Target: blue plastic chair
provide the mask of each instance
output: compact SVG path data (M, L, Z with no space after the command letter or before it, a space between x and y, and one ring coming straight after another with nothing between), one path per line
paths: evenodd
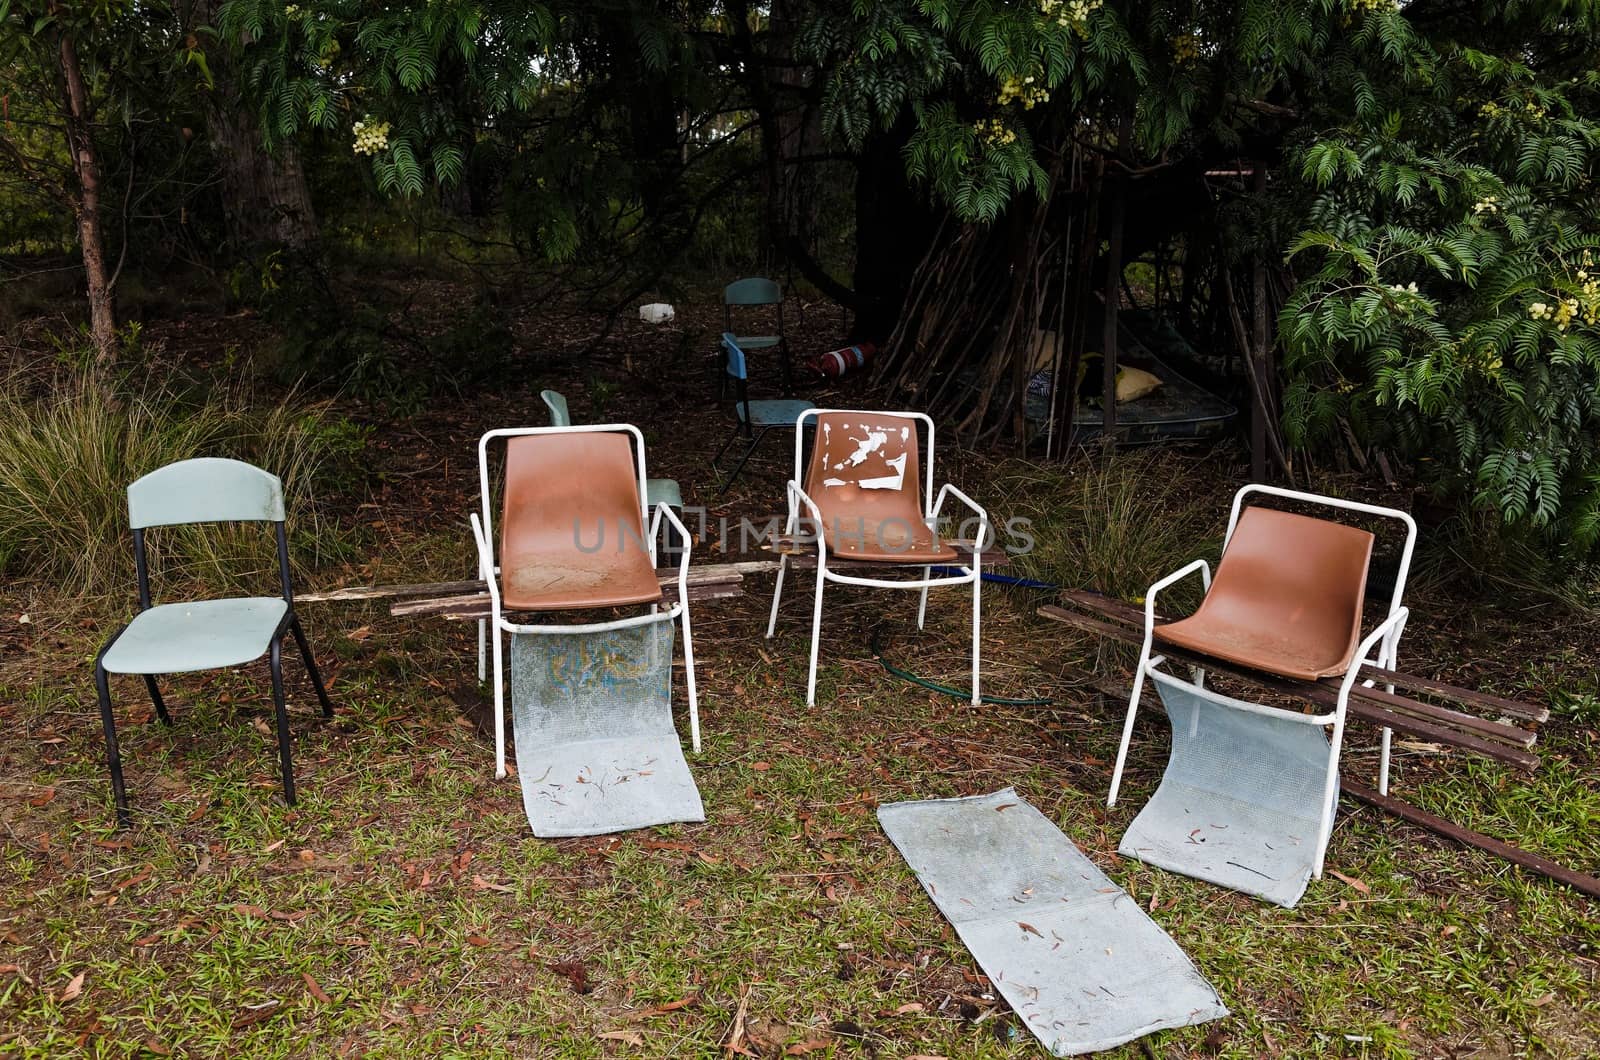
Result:
M729 332L723 332L722 341L725 379L731 379L735 387L735 409L737 421L729 437L713 457L712 466L714 471L719 471L722 457L742 433L748 443L738 462L718 488L718 495L724 493L741 472L763 438L771 429L795 429L801 414L816 407L811 401L802 399L751 400L748 391L748 371L745 353L738 338Z
M729 284L723 291L725 333L735 333L735 340L744 351L778 348L784 391L790 394L793 389L790 356L785 333L782 289L775 281L761 277L747 277ZM776 335L739 335L734 332L733 307L750 308L770 305L776 307ZM722 387L726 386L726 377L722 377ZM723 388L719 393L726 394Z
M173 724L156 681L156 675L234 667L269 656L281 774L286 803L296 803L281 662L282 639L286 631L293 633L326 717L332 717L332 706L293 605L281 480L245 462L217 458L198 458L173 463L144 476L128 487L129 520L133 533L140 611L104 644L95 661L95 674L119 830L131 823L109 689L109 673L142 675L161 723ZM152 605L144 532L153 526L269 520L275 524L282 597L225 598Z

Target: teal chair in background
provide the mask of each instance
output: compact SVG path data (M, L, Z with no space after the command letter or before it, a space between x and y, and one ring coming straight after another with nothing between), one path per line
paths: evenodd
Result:
M296 802L281 661L282 641L286 631L294 636L326 717L332 717L332 705L293 605L282 487L278 477L244 462L218 458L195 458L168 465L139 479L127 488L140 611L104 644L95 661L95 675L119 830L131 824L109 688L108 674L141 675L162 724L173 724L156 681L157 675L235 667L269 656L281 777L286 803ZM152 527L224 522L269 522L274 522L282 596L195 600L157 605L152 604L145 534Z
M720 472L720 461L741 433L748 443L738 461L718 487L718 495L724 493L741 472L765 435L772 429L808 430L814 427L814 421L809 421L804 428L796 426L802 414L815 408L812 402L802 399L750 400L748 388L748 364L740 339L726 331L721 338L724 377L734 382L736 422L728 438L712 459L713 472Z
M774 348L778 350L784 393L792 393L793 385L789 350L785 334L782 288L775 281L761 277L747 277L729 284L724 290L724 332L734 334L736 343L745 352ZM736 332L733 319L735 307L746 309L773 305L776 309L776 335L741 335ZM720 376L719 396L726 396L726 376Z

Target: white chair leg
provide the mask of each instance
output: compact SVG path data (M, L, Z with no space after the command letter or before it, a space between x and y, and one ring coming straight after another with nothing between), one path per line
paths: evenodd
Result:
M972 705L977 706L981 705L980 683L981 594L982 580L980 572L973 579L972 616ZM927 589L923 588L925 606Z
M687 685L691 726L692 750L698 754L701 750L701 741L699 724L697 690L691 628L688 605L685 600L680 615L682 623Z
M1336 806L1340 756L1343 730L1343 717L1334 722L1330 743L1330 757L1323 795L1323 808L1313 877L1320 879L1323 874L1327 848L1330 842Z
M1138 662L1118 753L1114 767L1107 802L1108 807L1114 807L1118 795L1141 693L1148 661L1148 653L1142 651Z
M1391 753L1392 731L1389 727L1384 727L1381 733L1380 765L1379 776L1379 794L1387 797L1389 785Z
M483 683L486 678L486 646L487 620L479 619L478 624L478 641L477 670L479 685Z
M917 624L919 630L924 629L925 616L929 592L929 587L925 585L921 588ZM931 575L931 566L923 566L922 571L923 581L929 579Z
M477 669L478 681L481 686L486 678L486 647L487 621L481 618L478 622L478 646ZM478 572L479 578L487 580L480 565Z
M819 566L815 592L807 696L807 706L815 706L815 692L824 586L826 581L823 571Z
M507 776L505 747L505 727L502 632L496 623L493 632L492 648L494 685L494 712L496 755L496 779L502 779Z
M787 565L788 554L780 554L780 564L778 569L766 636L770 640L774 635L776 622Z

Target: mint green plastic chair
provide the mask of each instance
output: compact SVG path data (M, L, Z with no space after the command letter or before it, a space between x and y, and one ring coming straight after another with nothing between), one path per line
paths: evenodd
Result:
M162 724L173 724L156 681L156 675L234 667L269 656L281 775L286 803L296 803L281 662L282 639L286 632L293 633L326 718L332 716L332 705L293 605L281 480L243 461L217 458L198 458L173 463L140 478L127 489L140 611L105 643L96 658L95 674L119 830L131 824L109 688L108 674L141 675ZM282 597L223 598L152 605L145 535L148 528L188 524L248 521L275 523Z

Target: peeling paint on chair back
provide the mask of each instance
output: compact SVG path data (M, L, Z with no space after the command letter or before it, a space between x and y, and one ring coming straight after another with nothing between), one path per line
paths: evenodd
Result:
M135 530L168 525L239 521L283 521L286 515L280 478L250 464L233 459L204 457L175 462L143 476L127 487L130 527Z
M830 412L819 415L805 487L823 515L824 535L836 553L857 558L873 558L889 562L933 559L942 562L956 555L947 547L938 547L928 525L922 487L916 418L879 412Z

